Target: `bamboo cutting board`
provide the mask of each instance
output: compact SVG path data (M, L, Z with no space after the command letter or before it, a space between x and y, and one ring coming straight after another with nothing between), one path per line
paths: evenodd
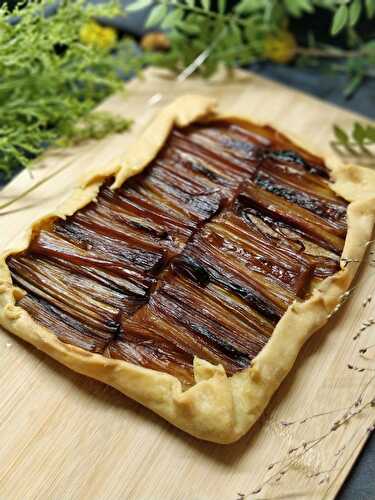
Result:
M369 263L364 264L356 289L349 300L323 330L315 334L302 351L294 368L272 401L264 416L252 431L236 444L225 446L202 442L180 431L113 389L74 373L6 332L0 331L0 500L36 499L71 500L97 499L122 500L190 500L295 498L300 499L334 498L348 473L368 435L367 428L374 423L375 411L368 402L373 397L375 360L363 359L357 350L375 341L375 324L364 328L360 339L352 340L362 323L375 315L375 270ZM297 137L306 138L322 152L330 148L331 128L334 122L348 127L357 116L252 74L238 72L227 81L221 79L209 83L195 78L177 85L168 74L148 69L143 79L130 82L126 97L117 94L100 107L136 120L131 132L63 151L52 151L39 162L33 173L34 179L25 171L0 193L0 204L14 197L45 176L57 172L53 178L7 209L0 210L1 251L35 218L51 210L63 199L85 170L115 162L125 154L128 145L158 110L178 95L193 92L215 96L236 115L245 113L261 121L282 117L283 130ZM329 430L342 418L348 421L333 431ZM347 364L371 369L363 371L348 368ZM371 348L365 356L371 358Z

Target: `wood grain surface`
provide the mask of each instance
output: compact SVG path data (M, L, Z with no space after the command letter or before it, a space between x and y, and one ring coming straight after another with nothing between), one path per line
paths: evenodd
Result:
M315 334L302 351L294 368L274 398L262 419L251 432L236 444L225 446L202 442L185 434L113 389L74 373L6 332L0 330L0 500L54 499L59 500L97 499L120 500L206 500L250 498L255 499L313 499L334 498L356 458L368 434L366 430L374 421L375 411L369 406L334 432L328 432L332 425L356 400L365 384L370 384L357 408L371 399L375 386L371 371L360 372L349 369L347 365L375 367L375 363L361 358L357 350L375 340L375 326L368 328L356 342L353 337L363 321L375 315L375 268L365 262L351 298L323 330ZM45 176L60 170L52 179L7 209L0 210L1 252L37 217L56 207L86 170L114 162L126 154L127 146L158 110L178 95L192 92L216 96L225 108L263 120L277 118L283 125L283 130L301 138L307 137L321 152L330 147L332 122L348 127L357 116L254 75L239 72L226 81L221 79L209 83L194 79L178 84L162 71L148 70L142 79L135 80L127 86L127 94L111 97L100 107L136 120L131 132L66 150L48 152L35 167L32 178L24 171L0 193L0 204L16 196ZM321 413L303 423L285 426L282 422L299 420ZM302 452L287 452L303 443ZM364 308L363 302L371 294L374 299ZM256 494L252 494L269 478L273 478ZM309 451L309 441L321 438ZM269 465L282 459L281 465ZM281 476L276 472L285 470Z

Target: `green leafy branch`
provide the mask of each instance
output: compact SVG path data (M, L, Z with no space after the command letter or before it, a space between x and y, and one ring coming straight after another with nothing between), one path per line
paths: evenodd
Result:
M165 28L177 25L183 26L183 14L187 12L205 16L214 19L245 26L247 25L249 16L261 15L264 23L276 23L283 22L288 16L299 17L306 13L314 13L316 6L330 10L333 15L331 30L331 35L336 35L345 28L354 28L364 12L370 20L375 16L375 0L250 0L240 0L232 11L227 12L227 0L218 0L216 11L211 9L214 2L210 0L136 0L126 9L129 13L153 6L146 23L147 28L161 23Z
M375 0L346 0L342 1L336 0L335 2L324 2L328 4L334 3L334 7L338 7L334 15L331 30L332 35L335 35L345 28L352 28L356 25L364 11L365 11L369 20L375 16Z
M45 11L56 3L51 0L42 0L38 2L30 2L11 12L4 5L0 9L0 106L1 110L0 131L0 172L8 176L17 168L26 166L49 145L71 142L104 135L111 132L125 130L129 125L128 121L101 114L91 118L87 117L88 113L109 94L124 87L118 71L129 71L127 60L123 52L131 50L124 44L119 50L117 58L110 48L94 47L83 44L80 39L80 29L95 16L113 16L121 12L121 6L115 2L95 6L85 5L83 0L62 0L53 15L44 15ZM81 126L75 125L82 119Z
M173 0L168 2L163 0L137 0L126 9L131 12L153 6L146 22L146 27L159 26L163 29L168 30L168 37L171 43L171 50L167 53L146 55L146 62L167 67L179 71L189 65L196 57L216 40L218 40L206 61L199 69L206 77L216 69L219 62L223 62L229 67L255 60L259 58L263 50L262 43L265 33L271 29L271 24L263 21L261 12L251 16L244 16L239 12L226 13L226 0L219 1L217 11L211 10L211 2L207 0L200 2L193 0ZM236 54L232 53L234 48Z
M336 124L334 127L335 140L336 144L340 145L350 152L361 153L366 150L367 147L371 146L375 146L375 126L370 124L364 124L357 122L355 122L352 127L352 129L349 134L342 128Z
M178 71L191 64L200 53L211 45L211 49L209 57L198 69L204 76L208 76L215 71L219 63L223 63L228 67L233 67L255 61L261 58L264 51L264 38L277 29L277 18L272 15L267 17L261 8L249 13L244 2L240 2L234 10L227 12L227 0L221 0L217 5L217 11L211 9L211 1L190 1L174 0L167 2L160 0L138 0L129 6L128 11L134 11L153 6L146 22L146 27L159 26L167 31L171 44L171 50L166 54L149 54L147 62L158 65L162 65ZM213 39L216 42L212 48Z
M375 0L242 0L232 9L228 8L226 0L222 0L214 3L209 0L136 0L127 8L129 12L151 8L145 26L149 28L158 26L167 31L171 44L171 50L164 54L148 54L146 59L149 63L165 66L178 71L187 66L220 34L220 38L200 69L204 76L210 75L221 62L229 67L248 64L261 59L268 59L278 62L288 62L298 57L300 61L309 64L318 59L330 60L330 70L346 73L349 79L345 92L348 97L356 90L366 77L373 77L375 64L375 40L363 41L355 29L359 21L364 15L371 19L375 16ZM298 46L292 33L286 31L289 18L297 18L307 13L312 13L318 7L332 11L332 22L331 33L333 37L346 28L349 46L348 50L339 49L331 45ZM288 32L289 38L284 34Z

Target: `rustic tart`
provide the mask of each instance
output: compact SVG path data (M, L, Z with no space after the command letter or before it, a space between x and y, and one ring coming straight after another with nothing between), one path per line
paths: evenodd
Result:
M255 124L241 119L215 114L215 102L207 97L183 96L164 109L128 150L121 166L92 173L61 208L33 224L19 248L6 252L0 263L0 324L72 369L113 386L187 432L199 438L220 443L234 442L250 429L293 364L302 345L311 334L324 325L348 289L372 235L375 216L375 174L368 169L342 165L318 157L311 149L280 134L271 124Z

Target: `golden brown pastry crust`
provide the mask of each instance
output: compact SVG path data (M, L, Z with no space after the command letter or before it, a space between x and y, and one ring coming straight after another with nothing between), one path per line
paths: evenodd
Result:
M114 188L119 186L129 177L143 170L161 148L173 126L182 127L214 112L215 100L205 97L190 95L179 98L164 109L130 148L122 164L114 168L92 172L74 192L70 199L52 213L35 222L23 238L17 248L8 251L0 259L0 324L9 331L27 341L75 371L105 382L154 411L179 428L199 438L219 443L232 443L246 433L260 416L273 394L292 367L300 349L309 336L324 325L343 294L348 290L366 250L366 243L370 240L375 220L375 172L360 167L341 164L335 156L323 158L333 178L332 190L351 202L348 207L348 230L342 257L355 260L321 283L306 301L293 303L278 323L269 341L248 368L228 378L222 366L215 366L196 357L194 364L195 385L184 392L179 380L171 375L91 353L58 340L54 333L35 322L26 311L15 304L23 292L12 285L11 275L5 260L9 254L21 251L28 247L32 234L43 221L52 217L65 217L72 214L95 198L102 182L107 177L115 175ZM288 137L296 144L313 154L320 156L307 145ZM278 123L257 124L278 128Z

